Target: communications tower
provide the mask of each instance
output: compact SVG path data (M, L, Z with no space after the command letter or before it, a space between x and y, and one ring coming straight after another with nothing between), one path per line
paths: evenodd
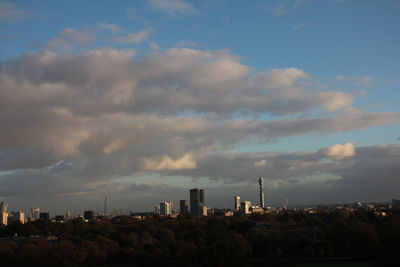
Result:
M264 199L263 184L264 180L263 177L259 177L259 186L260 202L260 207L264 209Z

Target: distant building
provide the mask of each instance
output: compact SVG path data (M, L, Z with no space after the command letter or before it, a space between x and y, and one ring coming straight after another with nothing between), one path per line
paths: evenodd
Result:
M235 196L234 199L234 208L237 212L239 210L241 205L240 202L240 196Z
M400 208L400 200L396 199L392 199L392 206L396 208Z
M122 215L121 214L121 209L119 208L113 208L112 215L113 217L118 216Z
M0 214L1 219L0 223L4 224L5 225L9 224L8 223L8 213L6 212L1 211Z
M154 214L160 214L160 205L156 205L154 208Z
M95 218L95 212L91 210L86 210L88 211L84 211L84 219L87 220L94 220Z
M2 224L7 225L8 223L8 214L7 210L8 206L6 202L1 202L0 205L0 213L1 221L0 221Z
M50 217L48 212L41 212L39 215L39 219L42 220L50 220Z
M199 188L195 188L190 190L190 212L192 215L199 216L204 216L203 208L201 208L205 206L205 204L204 189Z
M168 215L172 214L172 209L173 205L172 202L161 202L160 205L160 215Z
M25 222L25 213L23 211L19 211L15 213L14 212L14 216L15 220L21 222L23 225Z
M68 220L73 219L73 215L72 212L68 211L67 213L66 211L65 220Z
M188 201L186 200L180 200L180 214L185 215L187 215L189 213L188 206Z
M245 214L250 214L251 202L249 201L245 201L241 203L241 211Z
M36 208L32 207L31 210L31 214L30 216L32 220L38 220L40 217L40 208Z
M210 210L205 206L200 206L198 210L198 216L208 216L208 212Z
M7 212L7 207L3 205L2 210L2 214L3 212L4 216L2 216L2 222L8 221L5 224L5 225L10 224L16 221L18 221L23 224L25 223L25 214L23 211L13 212ZM8 218L5 218L6 217Z
M8 206L9 205L5 202L1 202L0 205L0 212L7 212Z

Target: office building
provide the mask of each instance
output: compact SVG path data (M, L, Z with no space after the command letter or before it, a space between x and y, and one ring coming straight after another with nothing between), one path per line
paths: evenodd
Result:
M160 205L156 205L154 208L154 213L156 214L160 214Z
M241 205L240 202L240 196L235 196L234 199L234 209L237 211L239 211Z
M0 214L1 219L0 223L3 223L1 224L7 225L8 223L8 213L3 211L1 211Z
M40 208L36 208L32 207L31 210L31 215L30 215L32 220L38 220L40 216Z
M6 202L1 202L0 205L0 215L1 219L0 223L1 223L5 225L7 225L8 221L8 214L7 210L8 206Z
M241 211L245 214L250 214L251 212L250 213L251 202L249 201L245 201L241 203Z
M204 213L202 208L200 208L205 206L205 203L204 190L199 188L195 188L190 190L190 212L192 215L199 216L203 216Z
M39 219L42 220L49 220L50 219L49 214L48 212L41 212L39 215Z
M172 202L161 202L160 205L160 215L168 215L172 214L172 209L173 205Z
M5 202L1 202L0 205L0 212L7 212L8 206L9 205Z
M84 211L84 219L87 220L94 220L95 218L95 212L91 210L87 210L89 211Z
M14 216L15 220L21 222L23 225L25 222L25 213L23 211L19 211L15 213L14 212Z
M188 201L186 200L180 200L180 214L185 215L189 214L188 213Z
M262 209L265 208L264 203L264 199L263 184L264 180L263 177L259 177L259 189L260 193L259 191L260 197L260 206Z

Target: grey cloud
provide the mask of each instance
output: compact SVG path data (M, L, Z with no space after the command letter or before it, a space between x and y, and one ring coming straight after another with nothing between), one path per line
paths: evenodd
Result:
M126 192L126 186L113 184L114 179L123 176L138 176L151 172L166 175L179 175L189 177L206 177L235 184L262 175L264 171L274 179L302 181L306 176L321 173L330 173L348 179L347 170L353 163L362 164L363 148L352 158L337 157L327 158L322 151L296 154L222 154L218 152L233 149L242 144L272 142L284 137L310 134L326 134L360 129L399 122L400 115L394 112L367 113L351 107L354 96L338 92L313 90L310 81L310 75L296 68L276 69L255 73L247 66L240 63L238 57L226 51L205 51L189 49L174 49L136 58L134 50L102 48L89 51L83 54L58 54L48 51L27 54L1 64L0 71L0 170L18 170L0 178L1 195L7 196L28 194L35 195L44 190L51 196L82 194L95 195L106 190ZM316 117L312 115L315 110L325 115ZM388 169L395 170L393 163ZM284 118L280 115L291 115Z

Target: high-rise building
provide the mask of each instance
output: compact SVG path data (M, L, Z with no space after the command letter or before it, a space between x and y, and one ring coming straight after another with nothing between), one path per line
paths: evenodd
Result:
M1 219L0 223L4 224L5 225L9 224L8 223L8 213L3 211L0 211L0 218L1 216L0 220Z
M249 201L245 201L241 203L241 209L244 214L250 214L251 212L250 213L251 202Z
M31 210L31 215L30 215L32 220L35 220L39 219L40 215L40 208L36 208L32 207Z
M1 202L0 205L0 212L7 212L8 206L9 205L5 202Z
M260 197L260 207L262 208L266 207L264 205L264 199L263 184L264 181L263 177L259 177L259 187L260 193L259 191Z
M234 208L237 212L240 208L240 196L235 196L234 199Z
M14 214L15 219L19 221L23 224L25 223L25 213L23 211L19 211L15 213Z
M186 200L180 200L180 214L185 215L189 214L188 213L188 201Z
M203 210L199 208L205 206L205 200L204 193L204 189L199 188L195 188L190 190L190 212L192 215L199 216L203 216Z
M172 214L172 202L161 202L160 205L160 215L168 215Z
M1 223L5 225L7 225L8 221L8 214L7 210L8 206L6 202L1 202L0 205L0 215L1 219L0 223Z

